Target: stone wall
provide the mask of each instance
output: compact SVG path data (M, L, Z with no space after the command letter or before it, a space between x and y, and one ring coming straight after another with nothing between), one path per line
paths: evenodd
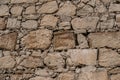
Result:
M0 0L0 80L120 80L120 0Z

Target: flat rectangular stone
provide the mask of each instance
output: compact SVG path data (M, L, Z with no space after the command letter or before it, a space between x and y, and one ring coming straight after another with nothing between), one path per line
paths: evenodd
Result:
M107 47L116 48L120 48L120 32L104 32L102 33L92 33L88 35L88 39L89 41L90 47L94 48Z
M109 12L119 12L120 10L120 4L111 4L109 8Z

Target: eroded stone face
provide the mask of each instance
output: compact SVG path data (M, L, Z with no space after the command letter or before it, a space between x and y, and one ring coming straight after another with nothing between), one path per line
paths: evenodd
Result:
M44 26L52 28L55 28L57 24L58 18L52 15L47 15L43 17L41 21L41 24L39 25Z
M4 16L9 15L9 9L7 5L0 5L0 16Z
M4 56L6 57L1 57L0 60L0 70L1 68L6 69L10 69L14 67L16 63L13 57L9 56Z
M119 7L120 9L120 5L118 4L111 4L109 8L109 12L119 12L120 11Z
M55 50L61 50L65 49L74 48L75 47L75 43L74 34L71 32L55 32L54 34L53 45Z
M17 16L20 15L21 15L23 8L22 6L13 6L10 11L11 11L12 14Z
M95 69L95 67L91 67L87 66L89 67L82 68L82 70L80 74L79 75L78 80L110 80L108 79L107 70L101 68Z
M97 50L95 49L70 49L69 51L68 49L67 55L71 57L67 59L71 61L69 62L68 60L68 65L73 65L77 66L81 64L88 65L96 65L97 61L96 63L97 57Z
M110 79L111 77L111 80L119 80L120 78L120 74L114 74L116 75L111 75Z
M120 65L120 56L117 52L110 49L107 49L103 48L99 50L99 63L101 66L110 67L111 65L111 67Z
M65 64L65 62L62 56L58 53L50 53L45 57L44 62L48 67L52 69L56 69L63 68Z
M56 1L52 1L48 2L42 5L40 9L38 9L38 13L53 13L58 10L58 5Z
M54 80L52 78L48 77L43 77L37 76L29 79L30 80Z
M58 77L57 80L75 80L75 73L69 72L65 73L61 73Z
M21 62L20 65L21 66L23 66L29 68L34 68L38 67L43 66L43 63L41 58L35 58L30 56L28 57Z
M95 31L97 23L99 19L99 17L87 17L83 18L74 18L71 22L72 26L75 31L84 30Z
M5 34L0 36L0 48L10 50L14 50L16 45L17 37L17 33L13 32L14 33Z
M120 41L119 38L120 40L120 34L119 36L120 32L105 32L103 33L92 33L89 35L88 36L89 41L90 45L90 47L95 48L105 47L105 46L113 48L120 48L120 43L119 45Z
M38 1L39 0L11 0L11 3L34 3Z
M51 43L52 33L52 31L47 29L38 29L40 30L32 31L28 34L22 38L22 44L26 47L24 48L33 49L45 49L49 47Z
M76 14L76 9L75 5L73 5L70 1L66 1L68 2L65 2L63 6L60 8L56 14L59 15L63 15L72 16Z
M5 19L4 18L0 18L0 30L1 30L5 29L6 25L5 23Z

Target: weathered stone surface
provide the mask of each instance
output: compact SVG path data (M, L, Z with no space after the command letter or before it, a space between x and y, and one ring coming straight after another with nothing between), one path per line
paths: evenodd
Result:
M110 74L115 74L120 73L120 67L115 67L117 68L114 68L110 70L109 71Z
M110 49L107 49L103 48L99 50L99 64L102 66L108 67L119 66L120 64L120 56L117 52Z
M9 28L20 28L20 24L21 22L16 19L18 18L8 18L7 25L6 27Z
M71 32L55 32L54 34L53 45L55 50L60 50L65 49L74 48L75 47L75 43L74 34Z
M120 34L119 36L120 32L105 32L103 33L92 33L89 35L88 36L90 47L94 48L98 47L97 48L108 46L106 47L119 48L120 48L120 43L119 45L120 42L119 37L120 39Z
M81 73L79 75L78 80L110 80L108 79L107 70L101 68L95 69L95 67L84 67L86 68L82 68Z
M54 74L55 73L51 70L44 68L46 69L37 69L35 72L35 74L40 76L47 77L48 77Z
M39 26L38 25L37 21L33 20L28 20L24 22L22 22L22 27L28 29L35 29Z
M118 4L111 4L109 8L109 12L119 12L120 11L119 7L120 9L120 5Z
M33 76L31 75L33 74L13 74L15 75L11 75L11 80L17 80L28 79Z
M116 23L119 27L120 25L120 14L116 15Z
M68 58L69 61L70 59L71 62L68 61L68 65L73 65L77 66L82 64L87 65L96 65L97 61L96 62L97 58L97 50L95 49L70 49L69 51L68 49L67 55L71 57Z
M86 17L84 18L74 18L71 22L73 29L77 31L82 30L95 31L97 24L97 23L99 19L99 17Z
M28 34L22 38L22 42L24 46L25 44L25 48L26 48L33 49L31 48L36 49L44 49L48 48L51 43L52 33L52 31L47 29L38 29L40 30L32 31Z
M44 58L44 62L49 68L54 69L63 68L65 64L65 62L62 56L58 53L50 53Z
M119 80L120 78L120 74L115 74L117 75L111 75L110 79L113 80Z
M23 66L29 68L34 68L43 66L43 62L41 58L36 58L29 56L30 57L25 57L27 58L23 60L20 64L20 66Z
M63 6L62 6L56 14L59 15L63 15L72 16L76 14L76 9L75 5L73 5L70 1L66 1L68 2L65 2Z
M53 28L55 28L57 24L58 18L52 15L46 15L42 18L41 23L40 25L43 26L47 26Z
M6 4L10 2L10 0L0 0L0 4Z
M34 10L36 10L35 7L36 6L30 6L28 7L27 7L24 14L33 14L37 11Z
M88 46L88 42L85 36L81 34L78 34L77 36L77 40L80 48L87 48Z
M4 16L9 15L9 9L7 5L0 5L0 16Z
M11 33L3 35L0 36L0 48L4 49L13 50L15 49L16 43L17 33L13 32L14 33Z
M38 1L39 0L11 0L11 3L34 3Z
M0 58L0 70L1 68L5 69L9 69L14 67L16 63L13 57L9 56L5 56L5 57Z
M42 5L40 9L39 8L38 13L53 13L58 10L58 5L56 1L52 1L48 2Z
M62 73L58 76L57 80L75 80L75 73L71 72L66 72L68 73Z
M21 15L23 8L22 6L13 6L10 11L13 15L18 15L16 16Z
M54 79L47 77L43 77L37 76L29 79L30 80L52 80Z
M5 19L4 18L0 18L0 30L2 30L6 28Z

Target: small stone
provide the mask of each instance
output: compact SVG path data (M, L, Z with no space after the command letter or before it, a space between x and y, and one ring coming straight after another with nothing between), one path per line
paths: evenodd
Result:
M2 68L6 69L10 69L14 67L16 63L14 59L10 56L7 56L0 58L0 70Z
M114 68L110 70L109 71L110 74L115 74L120 73L120 67L115 67L117 68Z
M38 25L37 21L33 20L28 20L24 22L22 22L22 27L28 29L35 29L39 26Z
M52 33L52 31L47 29L39 29L41 30L32 31L28 34L22 38L22 44L25 45L25 48L32 49L45 49L49 47L51 43Z
M53 13L58 10L58 5L56 1L51 1L49 2L48 2L42 5L40 9L38 9L38 13L42 13L40 14L45 13Z
M99 50L99 63L101 66L110 67L119 66L120 64L120 56L117 52L110 49L107 49L103 48Z
M60 30L61 29L70 29L71 27L71 26L70 22L62 22L58 24Z
M119 22L120 24L120 14L117 14L116 17L116 22Z
M31 56L40 57L41 55L41 50L37 51L33 51L31 55Z
M11 33L3 35L0 36L0 48L10 50L14 50L15 48L17 36L17 33L13 32L14 33Z
M6 27L9 28L20 28L20 25L21 21L18 21L17 18L8 18L7 25Z
M74 16L76 13L76 6L74 5L69 1L68 1L66 2L65 2L63 6L60 8L56 14L59 15Z
M54 28L55 28L57 24L58 18L52 15L46 15L42 18L41 23L40 25L43 26L48 26Z
M88 39L89 41L90 47L94 48L107 47L116 48L120 48L120 44L119 46L120 41L120 39L119 41L120 35L119 36L120 32L107 32L99 33L101 32L97 33L92 33L88 35Z
M77 40L80 48L88 48L89 46L88 47L88 42L85 36L81 34L78 34L77 36Z
M53 75L54 72L52 70L46 69L37 69L35 72L35 74L43 77L51 77L49 76Z
M44 59L44 63L51 69L56 69L63 68L65 64L65 62L62 56L58 53L49 53Z
M71 64L72 65L73 65L77 66L82 64L85 65L96 65L97 61L96 62L97 58L97 50L95 49L70 49L69 51L68 49L67 55L70 56ZM69 64L69 63L68 62L68 64Z
M110 78L112 80L119 80L120 78L120 74L115 74L117 75L111 75Z
M54 79L47 77L43 77L37 76L29 79L30 80L52 80Z
M6 28L5 19L4 18L0 18L0 30L2 30Z
M38 1L39 0L11 0L11 3L34 3Z
M64 31L66 32L55 32L54 34L53 45L55 50L60 50L65 49L74 48L75 46L75 41L74 34L71 32Z
M23 7L21 6L13 6L10 11L11 11L12 14L18 16L22 14Z
M72 26L74 30L78 31L82 29L88 30L91 31L95 31L97 23L99 19L99 17L86 17L84 18L74 18L71 22Z
M0 16L5 16L9 15L9 9L7 5L0 5Z
M20 64L20 66L23 66L27 68L34 68L43 66L43 62L41 58L36 58L29 56L30 57L25 57L27 58L23 60Z
M71 72L66 72L68 73L61 73L57 78L57 80L75 80L75 73Z
M120 12L120 8L119 10L120 6L119 4L110 4L109 11L110 12Z
M26 8L25 13L26 14L33 14L37 11L35 11L35 6L30 6Z
M90 67L92 66L88 67L90 66L82 68L82 70L78 77L78 80L110 80L108 79L107 70L102 68L95 69L95 67Z

